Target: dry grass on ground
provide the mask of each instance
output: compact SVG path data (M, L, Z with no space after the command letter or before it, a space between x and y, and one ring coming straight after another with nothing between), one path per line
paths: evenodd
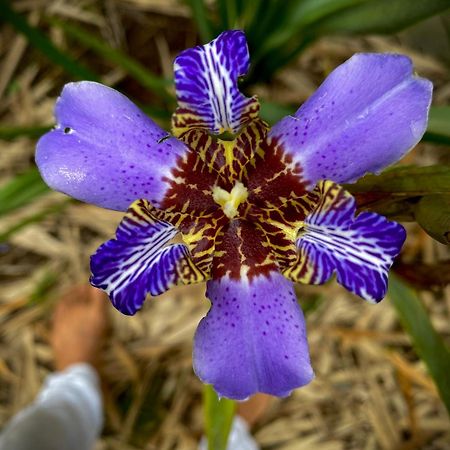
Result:
M286 399L273 401L271 408L254 431L263 449L286 450L377 450L450 449L450 422L432 381L411 347L410 341L401 328L388 298L377 307L357 300L333 282L323 287L298 287L300 302L313 306L307 316L312 359L316 374L315 381ZM203 286L179 288L148 302L142 312L131 318L122 316L111 308L112 332L103 355L103 376L106 410L106 426L98 449L194 450L202 432L201 385L192 373L191 358L192 337L198 322L208 309ZM88 279L88 257L101 242L111 237L121 215L78 203L70 203L60 212L22 229L0 248L0 424L33 399L43 379L52 368L52 355L47 341L49 320L58 293L73 283ZM195 37L187 9L168 1L123 0L102 2L103 10L96 2L86 1L84 9L75 1L62 0L49 2L19 1L15 5L28 15L32 23L39 24L42 10L93 28L112 44L130 48L136 57L142 56L146 49L152 54L153 68L169 75L173 53L194 43ZM419 73L436 82L435 101L444 105L450 98L450 76L447 68L436 58L408 47L409 35L392 38L338 39L319 41L294 64L281 72L271 86L258 86L257 93L269 100L301 103L314 90L327 72L356 51L397 51L411 55ZM0 30L0 125L30 125L51 123L55 98L66 78L9 28ZM0 185L32 165L35 140L22 138L12 141L0 141ZM411 224L402 258L404 262L435 263L448 258L447 250ZM442 335L449 337L450 292L448 288L421 292L433 323ZM147 100L119 69L95 66L95 56L72 47L71 52L100 70L106 83L116 82L142 101ZM64 195L51 193L1 220L0 232L23 217L64 201ZM407 159L407 163L436 164L445 157L443 149L422 143ZM59 30L52 28L51 33L61 46L65 42ZM169 36L176 27L176 40Z

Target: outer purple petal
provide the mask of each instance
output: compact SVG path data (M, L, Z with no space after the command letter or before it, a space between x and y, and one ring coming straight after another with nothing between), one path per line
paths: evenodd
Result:
M286 117L273 127L270 133L270 137L279 137L285 149L304 169L303 175L312 188L320 179L329 179L339 183L353 182L368 172L378 172L397 161L416 145L425 132L432 93L432 84L427 80L414 76L411 60L406 56L390 54L357 54L333 71L315 93L296 113L294 117Z
M310 364L304 319L293 289L293 285L280 274L272 271L270 277L258 276L249 283L248 279L236 280L226 277L208 282L207 296L211 299L212 306L206 317L200 323L194 339L194 370L202 381L212 385L219 395L241 401L259 391L278 396L286 396L294 389L310 382L314 375Z
M401 225L375 213L363 212L354 218L356 207L355 200L350 194L334 183L329 181L320 183L311 195L316 203L312 212L306 217L297 242L299 256L297 264L282 273L292 280L310 284L323 284L336 272L338 282L350 291L371 302L379 301L387 294L388 272L395 258L399 253L407 234Z
M174 65L176 90L179 108L174 116L174 128L185 129L190 127L205 128L214 133L221 133L225 131L236 132L243 124L258 114L259 106L255 98L248 98L241 94L237 86L238 78L246 74L249 67L249 55L244 32L237 30L224 32L208 44L185 50L176 59Z
M83 201L107 208L125 211L132 202L139 198L149 199L153 205L158 206L168 187L167 181L172 177L171 168L175 167L177 160L186 153L184 144L173 138L164 139L168 134L147 117L127 98L115 90L94 82L67 83L56 105L55 113L57 126L39 140L36 153L36 161L43 178L50 187Z
M124 314L131 315L141 308L148 293L154 296L161 294L174 285L181 283L186 284L203 280L203 274L192 263L189 252L186 246L182 244L175 244L164 247L177 232L171 224L155 219L151 214L149 204L144 200L138 200L131 207L117 229L116 238L102 244L91 258L91 284L105 291L109 296L114 306Z

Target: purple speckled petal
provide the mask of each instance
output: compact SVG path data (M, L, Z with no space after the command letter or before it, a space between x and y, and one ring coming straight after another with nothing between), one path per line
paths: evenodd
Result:
M356 207L355 200L349 193L333 182L328 181L319 183L317 187L310 195L316 205L305 220L297 241L299 255L297 263L282 273L294 281L310 284L323 284L336 272L338 282L350 291L371 302L379 302L387 292L388 272L395 258L399 253L407 234L400 224L389 221L382 216L369 212L362 212L354 218Z
M191 127L208 129L211 133L221 133L225 131L235 132L246 122L257 116L259 111L259 105L255 98L248 98L239 92L237 83L239 77L247 73L249 66L249 55L245 36L243 32L238 30L224 32L208 44L185 50L176 59L174 65L176 93L179 107L174 116L174 133L177 134L177 129L184 130Z
M308 181L311 189L320 179L329 179L339 183L353 182L368 172L378 172L397 161L419 142L426 129L428 114L432 93L432 85L430 81L414 76L411 60L405 56L389 54L357 54L332 72L315 93L296 113L294 117L288 116L283 119L272 128L270 135L280 140L286 152L292 155L303 167L303 177Z
M43 178L50 187L83 201L107 208L125 211L132 202L139 198L145 198L151 201L153 205L158 206L168 187L167 181L172 178L171 168L175 167L178 158L183 156L187 150L184 144L174 138L164 139L168 134L147 117L127 98L113 89L94 82L80 82L66 84L57 102L55 112L57 127L45 135L37 142L36 161Z
M282 397L288 395L294 389L309 383L314 376L310 363L304 318L294 292L292 283L276 272L271 272L269 277L261 275L254 278L249 282L247 278L238 280L226 277L208 282L207 295L213 305L207 315L200 323L194 339L194 370L202 381L213 386L219 395L233 399L242 400L258 392L263 392Z
M196 268L192 261L187 247L183 244L176 244L165 246L177 233L176 229L170 224L156 219L151 213L151 207L144 199L134 202L118 227L115 239L110 240L100 246L91 258L91 284L105 291L109 296L114 306L124 314L131 315L141 308L148 293L154 296L161 294L176 284L187 284L205 280L202 272Z

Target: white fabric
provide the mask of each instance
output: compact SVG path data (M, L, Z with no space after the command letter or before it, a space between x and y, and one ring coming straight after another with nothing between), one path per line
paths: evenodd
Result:
M234 418L228 441L227 450L260 450L260 448L249 432L248 426L244 419L237 415ZM199 445L199 450L208 450L208 444L206 438L202 438L202 439Z
M0 450L91 450L102 429L103 420L102 402L98 374L93 367L85 363L79 363L71 366L64 371L55 373L48 376L40 393L33 404L18 413L6 426L0 435Z

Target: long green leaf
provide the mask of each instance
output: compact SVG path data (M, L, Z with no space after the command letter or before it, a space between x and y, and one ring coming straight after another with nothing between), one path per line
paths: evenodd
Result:
M365 209L370 209L393 220L404 221L417 221L417 202L422 198L424 199L429 196L439 195L450 196L450 166L430 166L426 167L398 166L389 169L380 175L367 175L354 184L348 184L344 187L355 196L359 207ZM424 229L428 229L432 225L426 225L424 220Z
M171 86L172 82L156 75L151 72L138 62L121 51L113 48L84 29L73 24L53 18L47 18L50 23L59 27L69 36L95 52L101 57L119 66L144 87L166 100L173 101L173 96L168 92L168 88Z
M0 127L0 139L11 140L22 137L36 138L40 136L51 129L51 125L43 125L41 126L38 125L34 126L30 126L26 127L18 126L6 127L4 126Z
M97 75L57 48L47 37L44 33L35 27L30 26L24 17L14 11L6 0L0 0L0 19L9 23L19 32L23 34L32 46L33 46L54 63L59 66L78 79L87 80L98 80Z
M207 7L204 0L188 0L187 2L191 9L193 17L197 25L199 33L202 39L203 43L207 43L215 37L213 32L213 28L212 24L209 19L208 14Z
M414 346L419 356L423 360L436 384L442 399L450 415L450 352L442 338L438 335L430 321L426 310L416 293L408 286L398 278L391 275L390 279L389 294L390 299L398 314L400 321L412 340Z
M435 165L426 167L404 166L396 166L386 171L379 175L368 175L360 179L357 183L345 185L346 189L353 193L389 194L391 196L407 197L431 194L450 194L450 166Z
M294 2L289 9L289 14L286 15L286 20L282 27L277 28L274 30L269 30L264 41L260 43L261 52L267 52L271 50L275 50L282 51L284 46L291 40L296 38L302 31L305 27L325 17L333 14L350 6L356 5L366 0L305 0L300 2Z
M293 107L273 102L268 102L260 99L260 117L271 125L275 124L277 122L287 115L291 115L295 113L295 108Z
M227 446L228 438L230 432L235 411L235 402L225 398L219 399L211 385L204 385L204 407L206 434L208 441L208 450L226 450Z
M347 34L360 33L393 33L434 15L441 13L450 8L450 4L449 0L369 0L349 8L339 11L334 14L329 16L319 23L315 29L317 33L322 35L327 34L343 33Z
M37 169L33 167L23 174L17 176L10 181L0 187L0 216L4 215L9 212L26 205L36 198L49 191L49 189L42 179Z
M427 131L424 137L424 140L450 145L450 106L434 106L430 108L430 110Z
M251 50L253 50L251 72L247 84L251 84L270 80L276 71L290 63L296 57L312 42L320 36L334 34L394 33L408 26L432 16L443 12L450 7L450 0L311 0L295 1L293 8L287 7L287 0L278 8L286 19L282 19L281 27L270 23L270 27L264 28L255 43L249 38ZM285 17L283 11L288 11Z
M439 194L424 196L415 207L414 214L416 220L423 229L432 237L436 240L446 245L450 245L450 193L446 195Z

